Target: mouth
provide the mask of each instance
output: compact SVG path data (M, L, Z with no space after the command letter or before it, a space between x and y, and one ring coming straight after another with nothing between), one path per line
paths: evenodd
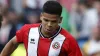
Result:
M52 32L52 29L46 29L47 32Z

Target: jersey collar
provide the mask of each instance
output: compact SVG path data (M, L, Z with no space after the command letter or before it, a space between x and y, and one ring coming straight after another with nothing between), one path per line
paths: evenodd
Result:
M60 32L62 28L60 26L58 30L52 37L51 35L50 39L51 39L57 36ZM38 30L39 28L39 33L41 37L45 38L45 37L42 33L41 31L42 25L41 23L39 27Z

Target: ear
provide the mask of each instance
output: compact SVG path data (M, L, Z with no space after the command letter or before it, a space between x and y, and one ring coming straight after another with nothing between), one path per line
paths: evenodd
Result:
M62 22L62 18L64 17L60 17L59 23L60 23Z
M42 16L43 14L41 12L40 16L40 20L42 20Z

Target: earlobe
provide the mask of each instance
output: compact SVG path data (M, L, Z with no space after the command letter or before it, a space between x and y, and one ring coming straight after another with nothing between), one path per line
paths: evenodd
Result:
M62 21L62 17L60 17L59 23L63 22Z

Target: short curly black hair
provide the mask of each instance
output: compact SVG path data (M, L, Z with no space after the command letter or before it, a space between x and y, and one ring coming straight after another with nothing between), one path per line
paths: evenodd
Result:
M62 7L60 3L56 1L47 1L43 6L43 11L41 11L47 13L51 14L55 14L61 16L62 11Z

